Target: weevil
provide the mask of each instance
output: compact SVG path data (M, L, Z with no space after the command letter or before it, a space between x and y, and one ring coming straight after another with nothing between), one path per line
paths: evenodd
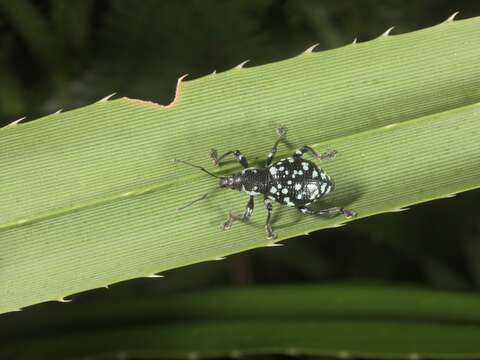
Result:
M209 156L215 166L220 166L221 161L228 156L233 156L244 169L240 172L224 176L217 176L203 167L181 160L173 160L199 169L211 176L219 179L218 187L212 190L227 188L246 193L249 197L243 216L239 217L234 215L230 212L222 227L225 230L229 230L235 220L248 221L252 215L254 207L254 196L263 194L264 206L267 212L267 217L265 227L267 239L274 239L277 235L272 226L272 200L283 205L296 208L304 214L316 214L326 216L333 216L342 213L347 219L356 216L355 211L340 207L335 207L319 210L314 210L310 206L322 197L335 189L334 181L324 170L311 161L303 158L304 153L310 152L317 160L329 160L335 158L337 151L329 150L323 153L319 153L314 149L308 146L304 146L297 150L289 157L283 158L274 163L274 158L280 141L285 137L286 129L280 127L277 131L277 139L267 157L266 163L263 168L249 167L247 159L239 150L230 150L219 156L215 149L210 150ZM185 208L200 200L204 199L213 191L210 191L180 209Z

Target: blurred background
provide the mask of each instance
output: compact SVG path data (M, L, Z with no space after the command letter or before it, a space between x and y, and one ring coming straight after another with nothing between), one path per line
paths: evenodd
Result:
M365 0L361 1L265 0L222 1L198 0L181 1L85 0L71 1L57 0L0 0L0 124L4 125L24 116L34 119L61 109L67 110L91 103L111 93L166 104L172 99L177 78L188 72L190 79L231 68L249 58L248 66L254 66L295 56L313 44L320 43L317 51L338 47L354 41L366 41L378 36L391 26L395 26L392 34L405 33L437 24L459 10L459 19L480 15L480 3L468 0ZM75 302L111 302L124 297L223 287L237 287L261 284L355 282L375 282L418 285L431 288L479 290L480 284L480 190L464 193L452 198L415 206L409 211L382 215L354 222L343 228L325 230L285 242L284 247L266 248L230 256L226 260L199 264L167 272L164 279L139 279L114 285L108 290L96 290L74 296ZM33 311L53 311L58 304L42 304Z

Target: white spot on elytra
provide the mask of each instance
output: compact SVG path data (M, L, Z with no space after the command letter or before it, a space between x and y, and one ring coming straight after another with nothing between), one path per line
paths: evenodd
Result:
M302 193L298 193L300 194L297 194L296 198L298 199L302 199L303 197Z
M318 173L315 169L312 173L312 178L314 178L314 179L318 177Z
M285 194L289 193L288 192L288 189L284 188L283 190L282 188L282 193Z
M270 168L270 172L273 176L274 175L277 173L277 168L273 167Z
M282 165L279 169L279 171L284 171L285 169L284 165L283 167Z
M270 193L274 194L278 191L277 190L276 188L272 186L270 190Z
M325 173L323 172L321 172L320 175L323 180L326 180L327 178Z
M291 185L292 183L291 179L290 181L289 179L287 182L288 185Z
M294 159L290 157L289 156L288 161L291 163L295 162L294 161Z
M295 191L296 189L297 191L301 189L302 185L300 183L296 183L294 187L295 187Z
M284 200L285 203L287 203L291 200L290 199L289 197L285 197Z
M289 171L287 169L285 172L286 175L289 175Z
M322 183L320 187L321 192L324 193L325 193L325 190L327 186L327 183Z
M313 183L308 183L307 186L308 191L312 193L316 191L317 189L318 191L318 187L317 184Z
M283 188L282 187L282 186L279 182L277 185L278 190L279 189Z
M301 170L299 170L298 173L299 175L303 175L303 171Z

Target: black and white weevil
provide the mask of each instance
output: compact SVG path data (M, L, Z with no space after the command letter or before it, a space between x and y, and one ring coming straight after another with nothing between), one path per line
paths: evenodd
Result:
M247 193L250 197L242 217L238 217L230 213L223 225L223 230L229 230L235 220L248 221L253 213L254 205L254 196L263 194L265 207L267 211L266 230L267 238L272 239L276 237L276 233L272 230L272 199L283 205L296 208L304 214L315 214L327 216L342 214L347 218L356 217L356 212L340 207L334 207L315 211L308 206L335 189L334 181L326 174L324 170L318 167L312 162L301 157L308 151L317 159L322 160L334 159L337 153L334 149L323 153L319 153L309 146L304 146L294 152L291 157L284 158L272 164L279 142L285 137L286 129L278 128L277 133L278 137L269 153L264 168L249 167L246 157L238 150L228 151L219 157L216 150L212 149L209 155L215 166L219 166L221 161L227 156L232 155L236 158L244 169L240 172L226 176L217 176L204 168L181 160L173 160L195 167L212 176L219 179L219 188L212 189L228 188ZM198 201L206 198L212 192L210 191L180 209L183 209Z

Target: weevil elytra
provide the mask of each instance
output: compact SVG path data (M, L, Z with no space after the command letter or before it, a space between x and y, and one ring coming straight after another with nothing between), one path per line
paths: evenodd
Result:
M323 169L318 167L312 162L303 158L304 153L310 152L316 159L327 160L335 158L337 153L334 149L321 153L308 146L304 146L296 151L289 157L281 159L274 163L273 161L278 145L287 132L284 128L278 128L277 133L278 137L267 157L264 168L249 167L247 159L239 150L228 151L219 157L217 151L212 149L209 155L215 166L219 166L223 159L231 155L237 159L243 168L241 172L225 176L217 176L204 168L182 160L174 160L197 168L214 177L219 179L219 188L228 188L246 193L250 196L243 215L238 217L230 213L223 225L223 230L229 230L235 220L248 221L253 213L254 205L254 196L263 195L265 208L267 212L267 218L265 227L267 238L272 239L277 236L272 227L272 200L290 207L294 207L305 214L317 214L327 216L342 214L347 218L356 217L356 212L340 207L335 207L319 210L314 210L308 207L322 197L335 189L335 185L331 177L327 175ZM181 208L182 209L198 201L207 198L209 192Z

